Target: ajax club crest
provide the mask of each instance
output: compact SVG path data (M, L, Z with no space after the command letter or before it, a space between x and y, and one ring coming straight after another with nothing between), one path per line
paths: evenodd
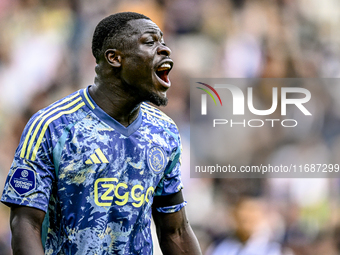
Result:
M149 149L147 155L147 161L149 168L153 170L156 173L160 173L165 167L167 163L167 161L165 153L162 148L158 147L153 147Z

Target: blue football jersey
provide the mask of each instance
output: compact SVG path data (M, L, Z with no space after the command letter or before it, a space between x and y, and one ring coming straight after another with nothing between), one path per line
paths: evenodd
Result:
M142 104L137 119L126 128L99 108L90 96L86 87L41 110L30 119L25 128L6 182L1 201L7 204L15 204L37 208L46 212L45 221L47 228L43 233L43 242L46 254L152 254L151 221L151 208L154 196L165 196L179 192L182 188L180 169L181 143L177 127L171 119L159 110L147 104ZM178 205L156 208L159 212L168 213L179 211L187 202Z

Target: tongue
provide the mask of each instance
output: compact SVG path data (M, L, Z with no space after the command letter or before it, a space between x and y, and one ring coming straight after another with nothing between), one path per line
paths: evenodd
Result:
M157 74L161 79L167 83L169 82L168 77L168 75L169 71L167 70L163 71L158 71Z

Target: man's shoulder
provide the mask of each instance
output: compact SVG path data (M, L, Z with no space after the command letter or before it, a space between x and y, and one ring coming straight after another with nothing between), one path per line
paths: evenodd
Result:
M24 130L23 135L28 139L32 137L31 139L36 139L40 140L48 130L55 132L59 133L68 125L76 122L84 118L87 114L85 111L81 110L86 105L81 95L81 89L68 95L63 98L58 100L46 107L40 110L31 117L26 126ZM50 130L49 128L52 125L54 127Z
M174 121L167 115L163 112L157 108L151 105L144 102L144 103L141 104L141 109L143 113L147 115L148 119L153 120L161 125L166 127L169 128L173 128L177 129L177 127Z
M66 109L68 104L72 102L73 102L73 104L77 103L74 101L81 101L80 90L77 90L57 100L45 107L40 109L34 116L39 115L39 113L43 113L48 111L52 109Z
M39 119L40 121L45 120L55 120L62 116L69 115L76 112L85 105L81 95L81 90L78 90L52 103L46 107L41 109L37 112L31 117L30 121L36 121Z

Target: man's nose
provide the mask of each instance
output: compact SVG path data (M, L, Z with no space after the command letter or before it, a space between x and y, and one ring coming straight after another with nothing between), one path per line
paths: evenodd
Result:
M169 56L171 55L171 51L170 48L164 45L160 45L157 50L157 53L161 55Z

